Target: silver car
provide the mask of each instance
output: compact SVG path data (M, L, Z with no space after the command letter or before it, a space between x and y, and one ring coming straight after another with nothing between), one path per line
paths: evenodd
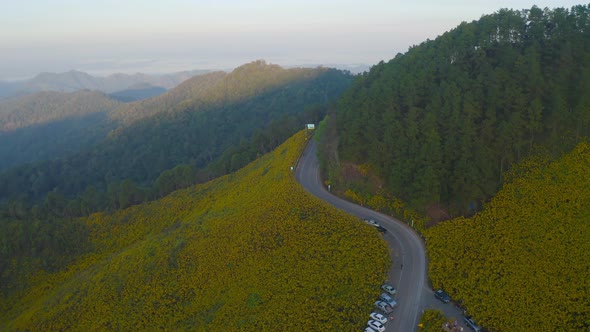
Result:
M384 292L379 295L379 300L383 301L384 302L393 307L396 303L394 299L388 294Z
M380 301L376 301L374 304L375 308L387 314L393 312L393 307L386 303L387 302Z
M397 291L396 290L394 287L388 284L385 284L381 286L382 287L380 288L386 292L391 295L395 295Z

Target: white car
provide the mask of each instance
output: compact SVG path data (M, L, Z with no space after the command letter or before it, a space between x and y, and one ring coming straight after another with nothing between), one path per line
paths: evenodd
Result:
M387 322L387 318L381 314L379 313L373 312L370 314L370 318L373 320L380 322L381 324L385 324Z
M376 331L370 327L366 327L364 331L365 332L378 332Z
M385 326L379 322L374 320L369 320L367 324L370 327L375 330L379 332L381 332L385 331Z
M378 227L380 226L375 220L371 219L365 219L365 222L373 226Z
M397 291L396 290L394 287L388 284L385 284L381 286L382 290L383 290L391 295L395 295Z

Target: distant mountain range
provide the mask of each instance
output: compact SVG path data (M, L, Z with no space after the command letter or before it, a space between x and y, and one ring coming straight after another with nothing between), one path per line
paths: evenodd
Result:
M87 73L73 70L62 73L41 73L31 79L25 81L11 82L0 82L0 98L4 98L16 95L20 95L43 91L72 92L86 89L99 91L110 94L126 90L142 90L147 88L163 91L173 88L182 82L191 77L209 72L208 70L199 70L185 71L167 74L157 75L151 75L139 73L130 75L118 73L103 77L93 76ZM149 97L154 96L151 93Z
M285 69L259 60L236 68L230 73L219 71L193 77L174 88L158 96L132 103L120 103L104 93L95 91L61 92L40 92L20 97L0 101L0 142L0 201L23 194L23 198L42 199L46 194L55 190L68 197L76 197L88 189L107 193L125 180L146 188L155 186L148 196L169 192L166 178L167 174L154 184L163 172L185 165L201 171L201 178L206 179L243 166L261 154L269 151L307 123L317 123L325 107L334 100L351 84L353 77L346 72L325 68L301 68ZM214 162L221 160L219 167L207 168Z
M177 86L186 80L192 77L212 72L212 70L191 70L165 74L150 75L141 73L131 74L116 73L108 76L94 76L82 71L71 70L67 72L58 73L44 72L30 79L22 81L0 81L0 100L16 96L21 96L37 92L47 91L64 92L73 92L83 90L89 90L100 91L121 102L132 102L157 96ZM370 65L362 64L343 64L307 64L299 67L312 68L322 67L333 68L348 71L354 74L370 71Z

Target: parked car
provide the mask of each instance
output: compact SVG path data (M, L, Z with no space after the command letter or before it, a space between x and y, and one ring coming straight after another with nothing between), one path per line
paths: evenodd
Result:
M377 332L377 331L368 326L367 326L364 331L365 332Z
M379 313L375 312L373 312L370 314L370 318L373 320L380 322L381 324L385 324L387 322L387 318L383 315Z
M444 303L449 303L450 301L450 297L447 293L440 289L434 293L435 297L442 301Z
M465 318L464 316L464 321L468 327L469 326L473 331L477 332L479 332L481 331L481 327L476 324L475 322L470 316L466 316Z
M396 305L397 307L397 302L394 300L392 300L389 304L388 302L389 306L391 306L393 309Z
M381 233L385 233L387 232L387 228L386 230L385 228L381 226L377 226L378 231L380 231Z
M386 292L391 295L395 295L397 291L396 290L394 287L388 284L385 284L381 286L382 287L380 288Z
M370 327L375 330L379 332L381 332L385 331L385 326L379 322L374 320L369 320L367 324Z
M394 299L388 294L384 292L379 295L379 300L380 300L384 302L393 307L396 303Z
M374 304L375 308L376 308L386 314L393 312L393 307L386 303L387 302L380 301L376 301Z

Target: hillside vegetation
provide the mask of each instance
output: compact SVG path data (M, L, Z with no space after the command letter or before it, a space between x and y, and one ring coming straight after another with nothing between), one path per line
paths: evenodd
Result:
M386 63L382 62L357 79L350 90L340 99L335 118L339 142L338 153L331 161L331 181L336 184L342 181L333 170L351 163L365 165L381 178L385 189L417 209L439 204L454 215L471 212L496 193L502 184L504 172L540 146L557 156L572 149L583 137L590 134L590 24L590 7L585 4L568 9L543 10L536 7L523 11L503 10L470 23L465 23L433 40L426 41Z
M590 273L590 183L590 143L581 143L571 152L553 163L541 162L539 158L527 161L512 171L511 178L484 209L472 218L459 218L433 227L424 232L429 258L429 274L434 287L444 287L454 300L461 300L478 322L493 331L588 331L590 327L590 285L588 277Z
M308 122L317 122L325 112L325 108L347 88L353 78L347 73L327 68L305 69L287 69L257 61L237 68L229 74L219 72L198 76L155 98L124 105L108 115L120 125L95 146L66 157L12 169L0 175L0 203L4 201L11 216L25 219L35 214L42 218L50 211L57 211L59 216L81 216L97 210L123 208L150 199L161 197L173 190L198 182L202 182L243 166L258 156L266 153L299 130ZM16 205L24 206L27 213L12 214ZM209 167L216 160L224 165L218 169ZM226 151L237 148L235 156L229 156ZM56 199L47 199L51 193Z
M33 94L20 97L16 97L0 102L0 133L10 132L20 128L52 122L75 116L81 116L96 113L106 113L117 107L120 103L112 99L100 92L85 90L71 93L53 92L40 92Z
M22 164L63 157L98 143L116 125L108 117L108 113L117 107L120 103L99 92L86 90L71 93L57 92L41 92L29 95L4 100L0 102L0 159L0 171Z
M299 68L285 69L277 65L269 64L261 60L259 60L239 67L230 73L220 72L215 72L194 77L184 82L170 92L158 97L122 106L113 112L113 118L122 120L128 123L160 113L173 113L186 110L195 111L205 110L213 108L223 108L247 102L254 96L259 96L281 89L282 94L289 93L289 90L301 89L304 82L308 83L330 73L333 80L339 71L319 68ZM333 82L336 86L329 88L326 84L316 87L322 92L325 99L333 98L333 90L343 83ZM296 98L290 96L293 102L297 102ZM309 97L302 94L300 97Z
M134 86L127 89L114 92L109 94L109 97L122 102L130 102L142 100L157 96L162 94L167 91L165 88L143 84L141 85Z
M229 74L219 71L193 77L183 82L173 89L161 95L148 99L122 105L113 111L110 115L113 119L122 120L123 122L130 123L136 120L152 116L158 113L180 111L187 108L190 103L196 103L203 98L207 96L207 91L218 84Z
M176 192L159 200L110 214L98 213L80 221L89 231L88 241L92 248L87 254L77 256L74 263L55 273L40 271L25 279L1 284L0 330L194 330L199 331L256 330L339 331L358 330L366 324L366 317L379 286L386 276L389 262L386 244L375 229L309 195L295 181L290 166L295 164L308 138L305 132L300 132L275 150L235 173L207 183ZM0 238L4 244L9 234L1 232Z

